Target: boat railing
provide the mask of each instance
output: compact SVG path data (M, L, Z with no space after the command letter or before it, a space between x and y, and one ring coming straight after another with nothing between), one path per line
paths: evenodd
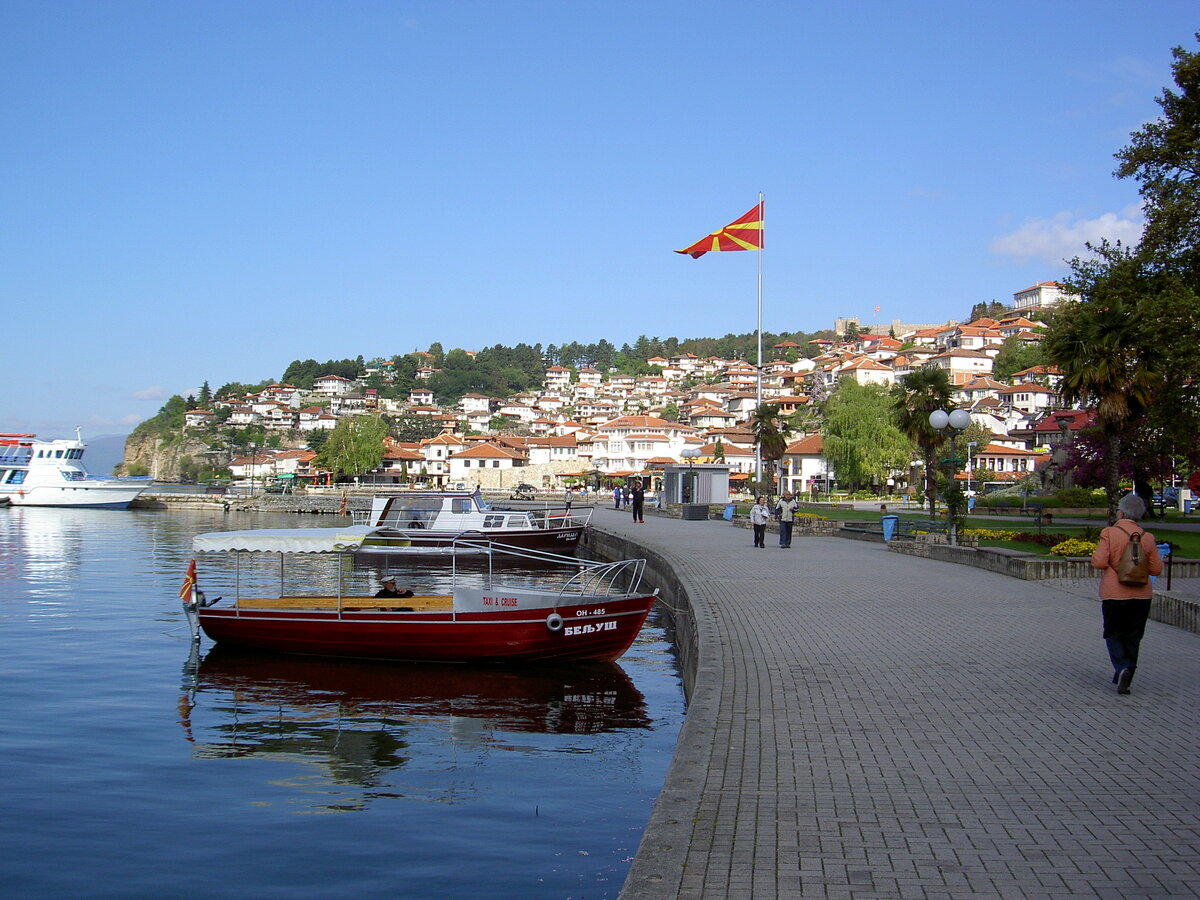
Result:
M539 528L552 528L587 527L594 511L593 507L577 509L564 506L552 507L548 506L541 509L529 509L528 511L534 522Z
M635 593L640 589L646 563L645 559L631 559L608 562L583 559L541 550L505 544L490 539L480 531L460 533L453 541L452 574L457 578L457 557L460 550L470 554L485 553L488 561L487 576L490 583L494 579L494 561L499 557L574 567L577 571L563 583L558 592L560 596L603 597Z

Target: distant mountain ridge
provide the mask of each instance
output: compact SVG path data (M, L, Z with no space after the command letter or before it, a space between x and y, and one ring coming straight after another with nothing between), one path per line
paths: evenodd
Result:
M85 439L87 446L83 461L89 473L95 475L110 475L115 467L123 462L127 435L102 435L95 437L90 437Z

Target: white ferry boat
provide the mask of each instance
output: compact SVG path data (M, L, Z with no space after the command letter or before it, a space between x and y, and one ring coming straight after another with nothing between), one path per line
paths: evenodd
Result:
M0 505L7 503L16 506L57 506L111 508L127 508L132 501L152 484L151 478L111 478L90 476L83 465L82 458L86 445L77 432L76 438L41 441L33 434L0 434Z

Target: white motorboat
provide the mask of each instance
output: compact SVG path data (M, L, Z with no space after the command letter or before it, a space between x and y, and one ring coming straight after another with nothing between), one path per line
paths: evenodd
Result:
M151 478L118 478L90 476L81 462L86 445L77 432L76 438L39 441L34 434L0 434L0 505L87 507L125 509L141 493L152 485Z
M374 497L370 511L354 512L354 523L372 528L359 553L404 554L449 553L457 537L469 533L512 546L557 552L573 552L590 522L592 507L571 510L568 506L557 507L510 509L495 507L476 490L425 491L388 494Z

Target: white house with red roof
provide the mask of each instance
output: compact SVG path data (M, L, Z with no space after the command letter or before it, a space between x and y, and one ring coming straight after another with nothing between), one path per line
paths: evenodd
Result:
M851 378L861 385L875 384L889 387L895 381L895 373L892 367L865 356L859 356L848 360L835 368L833 375L839 381L844 378Z
M555 365L549 367L546 371L544 377L544 388L546 393L568 392L571 380L571 374L570 370L561 366Z
M975 378L992 373L993 359L982 352L973 350L953 349L935 355L929 359L928 364L947 370L951 383L957 385L964 385Z
M416 405L432 406L434 402L434 394L431 389L423 387L412 387L409 393L409 403Z
M997 481L1015 481L1024 475L1034 471L1037 467L1050 462L1050 455L1045 452L1035 452L1020 448L1015 448L997 443L990 443L984 448L974 448L970 460L970 467L973 474L988 468L995 473Z
M315 378L313 389L315 393L330 396L340 396L351 393L355 388L355 382L335 374L329 374Z
M271 384L264 388L259 394L262 398L284 404L295 408L299 407L302 392L294 386L286 383Z
M1059 400L1057 392L1053 389L1034 382L1029 382L1006 387L998 392L998 398L1015 410L1027 414L1037 413L1054 408Z
M318 430L332 430L337 425L337 417L326 412L321 406L311 406L299 410L297 416L297 426L299 430L307 432Z
M1018 291L1013 294L1013 312L1053 308L1063 302L1077 299L1077 295L1067 293L1058 282L1050 281L1036 284L1030 287Z
M451 482L463 481L481 486L497 486L503 483L500 473L527 465L529 460L523 453L510 447L488 442L475 445L467 449L457 451L448 458L448 477Z
M823 440L820 432L813 432L789 443L781 460L782 476L781 487L796 494L809 493L815 486L824 492L836 476L823 454Z
M652 457L665 456L678 460L683 447L701 443L693 428L650 415L633 415L616 418L598 426L593 444L593 465L604 472L629 471L643 471Z
M205 428L215 420L214 414L211 411L202 409L193 409L185 412L184 417L184 428Z

